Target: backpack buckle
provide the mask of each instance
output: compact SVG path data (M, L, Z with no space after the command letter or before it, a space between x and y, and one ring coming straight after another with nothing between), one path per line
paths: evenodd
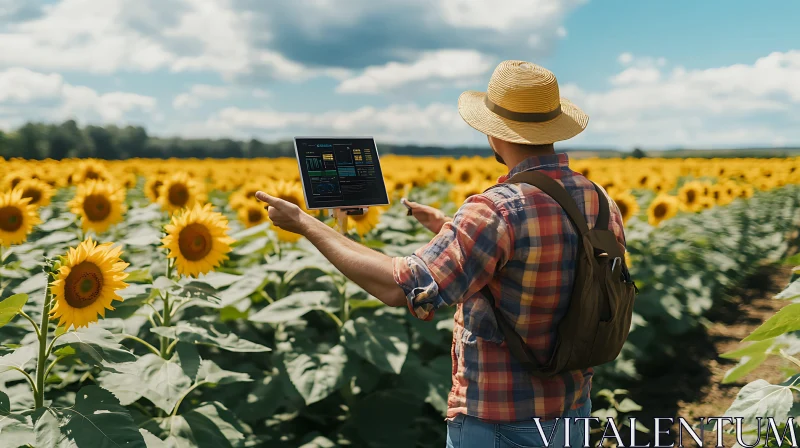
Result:
M621 258L619 257L615 257L613 260L611 268L611 271L614 272L617 265L617 263L621 262Z

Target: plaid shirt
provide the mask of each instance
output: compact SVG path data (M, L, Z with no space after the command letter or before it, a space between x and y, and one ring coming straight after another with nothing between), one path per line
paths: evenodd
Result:
M438 307L457 305L452 346L452 388L449 394L447 419L462 413L491 422L507 422L527 420L537 417L548 420L563 416L565 410L576 409L585 403L590 393L593 369L568 371L549 378L533 377L510 355L488 301L478 292L488 283L502 311L531 348L540 364L548 358L554 348L558 324L567 311L574 281L578 236L561 207L541 190L526 184L501 184L484 193L470 197L432 241L410 256L393 258L394 278L407 294L409 308L416 317L429 321ZM582 175L569 169L566 153L528 158L499 179L499 184L519 171L538 170L562 183L584 213L591 229L598 215L598 197L591 182ZM625 244L621 215L615 203L610 200L611 228L620 243Z

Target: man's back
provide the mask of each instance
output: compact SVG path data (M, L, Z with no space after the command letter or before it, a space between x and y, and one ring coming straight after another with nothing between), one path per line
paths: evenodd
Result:
M469 199L433 241L406 259L408 269L398 269L398 283L406 282L416 316L424 318L441 305L457 304L452 352L453 360L453 383L448 402L448 419L462 413L489 421L503 422L529 420L534 417L550 420L583 405L589 397L592 369L571 371L547 378L533 377L509 354L488 300L478 292L488 282L500 308L540 361L544 362L553 351L558 323L567 310L574 280L578 235L560 206L538 188L525 184L502 184ZM536 169L559 181L570 193L592 229L598 213L598 198L592 183L582 175L569 169L567 155L561 154L528 158L513 169L501 182L517 172ZM610 202L610 226L620 243L624 245L621 215L616 205ZM435 288L431 286L427 279L434 280Z

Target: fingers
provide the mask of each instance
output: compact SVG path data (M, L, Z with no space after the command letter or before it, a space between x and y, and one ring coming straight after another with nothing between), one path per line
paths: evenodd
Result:
M416 208L420 206L420 204L416 202L408 200L409 199L403 198L400 200L405 204L413 208Z
M264 202L271 206L275 206L284 201L280 199L272 196L262 191L257 191L255 196L259 201Z

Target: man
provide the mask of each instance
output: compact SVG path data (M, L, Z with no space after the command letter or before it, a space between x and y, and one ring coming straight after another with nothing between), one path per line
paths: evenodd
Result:
M584 446L584 424L575 424L574 417L589 417L592 369L568 371L549 377L532 377L510 354L488 300L479 291L488 284L498 305L541 363L547 360L554 349L557 326L567 309L574 280L578 235L561 206L539 189L527 184L503 184L512 174L535 169L563 184L582 211L590 228L595 224L601 200L610 201L610 228L624 247L622 220L617 206L606 197L600 197L589 180L568 168L568 155L555 153L553 143L571 138L585 129L589 118L576 106L560 96L556 79L547 69L522 61L503 61L494 71L486 93L466 92L459 98L459 113L468 124L486 135L497 160L509 167L509 174L500 178L497 186L467 199L451 220L434 208L409 202L414 216L437 236L411 256L392 258L356 243L288 203L259 191L256 197L269 204L269 215L276 226L304 235L346 276L389 306L406 306L419 319L430 320L439 307L456 305L453 345L453 386L448 397L448 447L522 447L545 446L542 435L553 448L567 445L563 419L559 425L557 418L571 417L569 446Z

